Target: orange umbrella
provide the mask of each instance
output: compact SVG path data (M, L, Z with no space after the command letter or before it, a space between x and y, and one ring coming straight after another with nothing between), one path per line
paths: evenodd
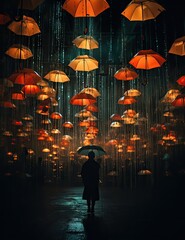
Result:
M42 78L41 77L37 72L32 69L27 68L23 68L25 69L19 70L19 71L14 73L7 78L12 81L14 84L31 85L37 84Z
M85 109L92 112L98 112L99 111L97 106L93 104L92 104L85 106Z
M73 44L77 47L81 49L86 49L88 50L97 49L99 46L98 42L91 36L84 35L80 35L82 36L79 36L72 41Z
M118 100L118 104L120 104L127 105L132 104L136 102L136 99L133 97L124 96L122 97Z
M162 6L155 1L153 0L132 0L127 6L126 8L121 14L131 21L144 21L152 19L155 19L161 12L165 10Z
M110 117L111 120L117 121L122 120L121 116L118 114L112 114Z
M110 7L106 0L66 0L63 5L62 8L72 15L74 17L95 17Z
M141 95L141 92L139 90L135 89L131 89L127 90L124 94L124 96L137 97Z
M126 81L133 80L138 77L138 74L133 70L129 68L125 67L126 68L122 68L117 71L114 75L114 77L118 80L124 80Z
M147 70L155 68L161 67L164 62L166 61L161 55L150 49L151 50L142 50L137 53L130 61L129 63L135 67L135 68L139 69L143 69Z
M96 97L100 96L100 95L99 91L95 88L85 88L81 90L80 93L85 93L90 94L94 97L96 98Z
M14 100L23 101L25 98L24 94L21 92L16 92L12 93L11 99Z
M53 70L51 71L46 75L43 77L46 79L53 82L58 82L62 83L70 81L70 80L66 74L62 71L58 70Z
M84 93L80 93L75 95L71 98L70 103L70 104L75 105L79 105L84 106L89 105L96 102L96 97L95 99L92 95Z
M24 15L22 20L18 21L14 21L9 24L8 29L9 29L13 32L18 35L31 36L36 35L34 34L39 34L41 32L38 25L33 18L29 17Z
M98 68L98 61L94 58L90 56L86 55L81 55L79 56L78 56L69 63L68 66L72 68L73 70L78 71L91 71Z
M27 96L34 96L40 92L41 91L39 87L36 85L26 85L20 90Z
M25 60L31 57L33 57L33 55L30 49L27 47L23 45L19 44L15 44L13 45L4 53L11 57L15 59L20 59Z
M169 51L169 53L181 56L184 56L185 54L185 36L182 37L178 38L177 38L172 45Z
M176 107L185 107L185 94L180 94L180 96L179 94L171 104Z
M184 86L185 86L185 75L182 76L176 81L179 85Z

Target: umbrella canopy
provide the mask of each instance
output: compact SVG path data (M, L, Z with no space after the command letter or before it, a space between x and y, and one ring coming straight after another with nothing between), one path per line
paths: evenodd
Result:
M134 97L124 96L122 97L118 100L118 104L120 104L127 105L132 104L136 102L136 99Z
M51 71L46 75L43 77L46 79L53 82L58 82L62 83L70 81L70 80L66 74L62 71L57 70L53 70Z
M139 90L135 89L130 89L126 91L125 90L124 96L137 97L141 95L141 92Z
M178 38L177 38L172 45L169 51L169 53L181 56L184 56L185 54L185 36L182 37Z
M129 68L125 67L126 68L122 68L117 71L116 72L114 75L114 77L118 80L124 80L126 81L133 80L138 77L138 74L133 70Z
M87 146L83 146L77 149L77 153L81 155L85 155L88 156L88 153L92 151L95 153L95 157L97 157L102 156L106 154L105 150L101 147L96 145L85 145Z
M89 105L96 102L96 97L95 99L92 95L84 93L79 93L75 95L71 98L70 103L70 104L74 105L78 105L83 106Z
M175 107L185 107L185 94L181 94L177 96L174 101L173 100L171 104Z
M19 71L12 74L7 78L10 80L15 84L28 85L32 85L36 84L41 80L41 76L36 72L33 69L25 68L21 70L19 70Z
M97 49L99 46L98 42L91 36L84 35L80 35L82 36L79 36L72 41L73 44L77 47L81 49L85 49L90 50Z
M185 75L181 76L180 78L178 78L176 82L180 85L183 86L185 86Z
M90 56L86 55L81 55L79 56L78 56L69 63L68 66L72 68L73 70L78 71L91 71L98 68L98 61L94 58Z
M153 0L132 0L121 14L131 21L144 21L152 19L155 19L161 12L165 10L162 6L155 1Z
M22 20L18 21L14 21L12 22L8 25L8 29L12 31L13 32L18 35L31 36L37 34L39 34L41 32L38 25L33 18L29 17L24 15Z
M20 59L25 60L31 57L33 57L33 55L30 49L27 47L23 45L19 44L15 44L13 45L4 53L11 57L15 59Z
M63 5L62 8L63 9L69 13L74 17L95 17L110 7L106 0L66 0Z
M95 88L85 88L81 90L80 93L86 93L91 95L96 98L96 97L100 96L100 95L99 91Z
M162 66L162 64L167 60L162 57L162 56L151 49L149 50L142 50L137 53L130 61L129 63L135 67L135 68L139 69L143 69L147 70L160 67Z

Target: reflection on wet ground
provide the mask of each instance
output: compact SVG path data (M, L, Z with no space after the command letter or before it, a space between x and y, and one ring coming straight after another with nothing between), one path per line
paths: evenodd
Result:
M86 202L81 197L83 186L64 186L61 184L50 183L39 186L26 186L16 185L14 181L8 180L5 185L2 185L1 208L1 240L11 239L28 240L32 239L53 240L130 240L140 239L159 240L161 239L168 240L174 239L179 240L185 239L184 222L185 224L185 209L184 205L185 198L181 188L176 188L176 184L172 187L171 183L161 186L160 190L143 189L131 190L125 190L120 187L110 186L100 186L100 201L96 202L95 215L88 215L87 212Z

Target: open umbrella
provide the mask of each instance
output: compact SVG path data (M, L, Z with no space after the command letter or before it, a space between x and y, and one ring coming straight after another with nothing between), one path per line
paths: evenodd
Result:
M117 71L116 72L114 75L114 77L118 80L122 80L126 81L133 80L138 77L138 74L132 69L125 67L126 68L122 68Z
M136 99L134 97L125 96L121 97L118 101L118 104L127 105L132 104L136 102Z
M95 17L110 7L106 0L66 0L63 5L62 8L72 15L74 17Z
M77 47L83 49L91 50L93 49L97 49L99 46L98 42L91 36L84 35L80 35L82 36L79 36L72 41L73 44Z
M33 55L30 49L27 47L23 45L19 44L14 44L4 53L11 57L15 59L20 59L25 60L31 57L33 57Z
M181 76L180 78L178 78L176 82L180 85L183 86L185 86L185 75Z
M23 69L18 71L10 75L8 78L10 80L15 84L28 85L33 85L38 83L41 79L41 77L37 72L32 69L26 68Z
M169 53L181 56L184 56L185 54L185 36L182 37L178 38L177 38L172 45L169 51Z
M83 146L77 149L77 153L81 155L85 155L88 156L88 153L92 151L95 153L95 157L97 157L102 156L106 154L105 150L100 146L96 145L85 145L87 146Z
M95 88L85 88L81 90L80 93L86 93L91 95L96 98L96 97L100 96L100 95L99 91Z
M135 67L135 68L139 69L143 69L147 70L155 68L161 67L164 62L167 60L162 57L162 56L151 49L147 50L142 50L137 53L130 61L129 63Z
M80 55L78 56L69 63L68 66L72 68L73 70L78 71L91 71L98 68L98 61L94 58L90 56L86 55Z
M28 36L32 36L41 32L38 25L33 18L29 17L24 15L22 20L18 21L14 21L12 22L8 25L8 29L15 33L15 34L20 35Z
M155 19L161 12L165 10L162 6L155 1L153 0L132 0L121 14L131 21L144 21L152 19Z
M44 78L52 82L58 82L62 83L70 81L70 80L66 74L62 71L57 70L53 70L51 71L47 74L44 76Z
M75 95L70 99L70 104L75 105L84 106L92 104L96 102L96 98L94 97L90 94L83 93L79 93Z

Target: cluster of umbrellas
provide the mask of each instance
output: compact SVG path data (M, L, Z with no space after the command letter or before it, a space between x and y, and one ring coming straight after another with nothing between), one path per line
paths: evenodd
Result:
M70 79L65 72L57 69L49 71L43 78L35 71L29 68L20 68L19 70L10 75L7 79L14 84L21 86L21 90L12 93L11 100L22 101L27 97L31 97L35 96L39 102L36 112L42 116L42 124L49 125L49 116L54 123L54 127L51 132L56 135L61 133L56 124L64 117L57 111L49 113L51 106L58 106L55 89L51 88L48 82L57 83L62 83L69 82ZM83 87L83 89L72 96L69 103L74 106L83 106L82 110L75 114L75 118L79 118L78 125L83 128L83 134L84 140L81 147L77 151L78 154L87 155L88 151L94 151L98 157L106 154L105 150L101 147L93 144L99 133L99 129L97 126L97 117L92 113L96 113L100 110L97 105L97 99L102 94L93 86ZM158 53L151 49L142 49L135 54L128 63L131 67L123 66L114 73L114 78L119 81L128 82L136 79L140 76L135 70L149 70L162 67L167 60ZM70 14L73 18L83 18L96 17L110 8L108 2L104 0L66 0L60 8ZM145 21L154 19L165 10L162 6L155 1L151 0L132 0L120 14L130 21ZM110 127L113 129L120 128L125 124L130 125L136 124L139 118L139 112L131 108L130 105L137 102L137 98L142 94L138 89L130 88L125 91L122 97L118 99L118 104L130 106L122 113L124 115L114 114L110 117L111 121ZM39 26L33 18L23 15L21 21L13 21L8 25L8 29L19 36L30 37L41 33ZM87 54L83 54L74 58L68 65L74 72L87 72L96 71L99 67L99 62L93 57ZM71 43L77 48L91 51L99 48L99 44L92 35L88 35L86 31L85 34L77 36ZM14 44L4 53L13 59L26 60L33 57L32 51L21 43L19 44ZM160 102L176 107L184 107L185 103L184 94L176 89L171 89L166 93ZM183 36L174 41L168 53L181 56L185 56L185 37ZM53 143L53 138L46 132L41 131L38 135L39 141L46 140ZM32 1L21 1L20 8L33 9L37 7L42 1L33 6L29 5ZM185 87L185 75L178 78L177 82L181 87ZM65 136L61 141L64 147L72 140L69 136ZM16 108L11 102L1 103L1 106L8 108ZM67 120L62 126L69 129L73 128L73 124ZM131 142L141 140L136 134L131 137ZM4 22L9 22L8 16L3 14ZM16 126L21 125L20 121L13 121ZM118 146L118 142L112 141L108 143ZM172 116L172 110L164 116ZM128 147L128 152L134 152L134 149ZM32 129L31 124L27 124L27 128ZM7 135L11 133L5 132Z

